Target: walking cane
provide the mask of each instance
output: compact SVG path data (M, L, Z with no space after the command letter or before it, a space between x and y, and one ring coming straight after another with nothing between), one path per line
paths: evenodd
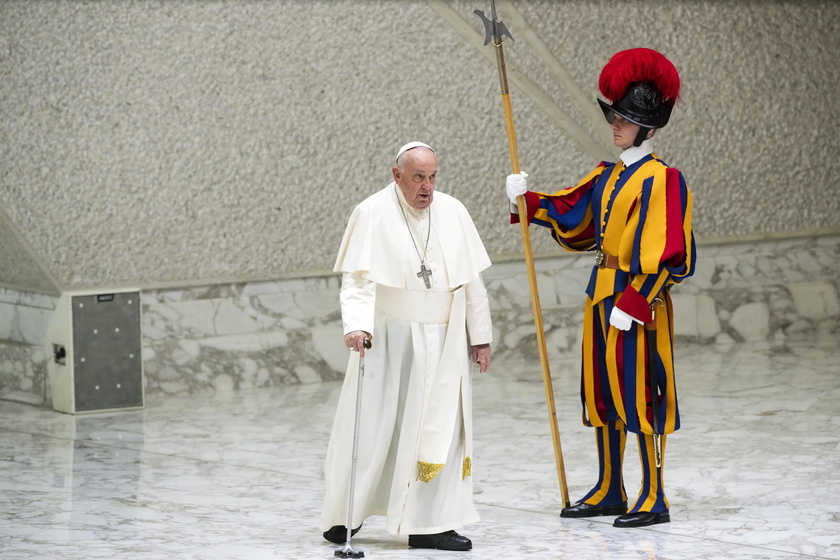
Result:
M567 485L558 424L556 414L553 386L549 369L546 344L540 304L527 215L520 217L520 227L529 280L532 308L535 323L541 367L555 456L555 460L563 507L571 507ZM491 0L491 19L487 18L483 11L475 9L474 13L480 17L484 23L486 32L485 45L489 43L492 38L496 51L511 164L513 174L520 173L519 159L513 122L512 108L510 100L503 49L503 34L513 39L505 24L496 18L495 0ZM517 199L517 206L522 212L526 212L527 207L524 196L520 195Z
M359 369L357 387L353 441L349 495L349 502L346 527L347 529L345 545L335 551L334 556L342 558L364 558L364 552L359 549L353 547L351 543L352 531L352 520L354 497L356 468L358 455L358 449L359 443L358 438L361 415L361 406L364 371L364 357L359 357ZM364 346L367 350L371 348L371 343L369 339L364 340Z

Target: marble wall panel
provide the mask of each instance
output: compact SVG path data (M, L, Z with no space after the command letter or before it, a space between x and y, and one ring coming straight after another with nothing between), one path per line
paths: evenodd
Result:
M143 317L143 357L147 390L182 395L203 390L248 389L342 378L346 361L338 299L340 277L331 274L297 279L144 291L141 296ZM676 338L715 344L817 336L836 339L840 348L840 284L835 263L840 262L840 233L806 237L699 244L697 274L673 288ZM585 288L593 256L565 253L535 260L548 358L554 363L575 364L580 349ZM0 317L16 318L15 328L4 327L9 335L0 338L0 395L19 390L48 398L42 372L45 358L38 332L46 329L44 318L55 307L53 298L0 289ZM507 362L539 359L526 267L521 260L499 260L483 275L490 295L494 326L493 355L500 368ZM31 333L24 342L13 340L17 333Z
M22 292L10 289L0 288L0 340L19 342L25 344L42 345L44 341L44 334L57 301L55 297L42 294Z
M338 277L331 276L198 288L150 290L143 293L144 363L147 388L174 394L194 391L209 387L218 390L264 387L286 383L305 383L340 377L344 371L341 355L346 356L341 334L340 313L338 309Z
M0 340L0 399L17 401L33 404L41 404L48 400L49 396L46 367L46 354L43 347Z
M144 323L157 327L154 343L147 332L147 347L156 353L145 362L150 385L154 390L156 374L195 370L194 386L244 387L335 378L343 373L346 353L341 342L341 324L338 309L338 276L249 284L226 290L220 287L209 294L186 290L144 294ZM840 234L789 239L700 244L696 275L674 289L676 336L711 343L734 343L751 340L838 333L838 282L834 267L840 256ZM538 258L535 263L546 343L550 358L576 356L580 343L584 288L590 271L592 256L563 253L553 257ZM520 260L498 261L483 275L490 295L494 324L494 355L497 361L539 359L525 264ZM178 392L191 389L182 381L177 385L161 380L159 389ZM247 318L221 325L217 310L225 307L231 317ZM184 350L182 337L191 332L197 343L190 354ZM201 317L184 318L183 312L194 307Z

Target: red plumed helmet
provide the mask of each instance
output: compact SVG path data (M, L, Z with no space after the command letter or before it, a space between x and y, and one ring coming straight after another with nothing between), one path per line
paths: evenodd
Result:
M607 119L610 123L615 112L628 120L645 128L661 128L667 124L674 105L679 99L681 81L677 70L665 56L654 50L646 48L634 48L617 52L602 69L599 79L599 90L612 104L597 99Z

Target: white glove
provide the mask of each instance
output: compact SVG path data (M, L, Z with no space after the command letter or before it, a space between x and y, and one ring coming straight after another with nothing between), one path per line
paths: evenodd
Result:
M612 326L623 331L628 331L632 325L634 321L640 324L643 323L617 307L613 307L609 321Z
M506 183L506 191L512 205L515 205L517 197L523 195L527 192L527 179L528 174L522 171L518 174L511 174L507 176Z

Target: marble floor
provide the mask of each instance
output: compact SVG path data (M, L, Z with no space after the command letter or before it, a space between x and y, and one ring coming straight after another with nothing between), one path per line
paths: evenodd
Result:
M671 523L640 529L614 529L609 518L573 520L559 518L560 496L539 365L532 363L495 363L490 373L475 379L475 498L482 521L461 531L475 542L472 552L462 553L408 549L405 538L386 534L382 518L370 518L352 542L371 559L513 558L542 559L727 559L840 558L840 340L835 332L815 340L720 347L681 344L676 351L683 427L668 443L666 487L671 506ZM0 556L4 559L328 559L337 547L321 539L317 524L323 489L322 464L339 384L334 382L181 397L148 396L145 410L72 416L17 402L0 402ZM595 452L592 431L580 426L576 356L553 358L552 371L568 484L572 500L581 496L595 480ZM628 438L626 485L635 494L639 475L635 440Z

